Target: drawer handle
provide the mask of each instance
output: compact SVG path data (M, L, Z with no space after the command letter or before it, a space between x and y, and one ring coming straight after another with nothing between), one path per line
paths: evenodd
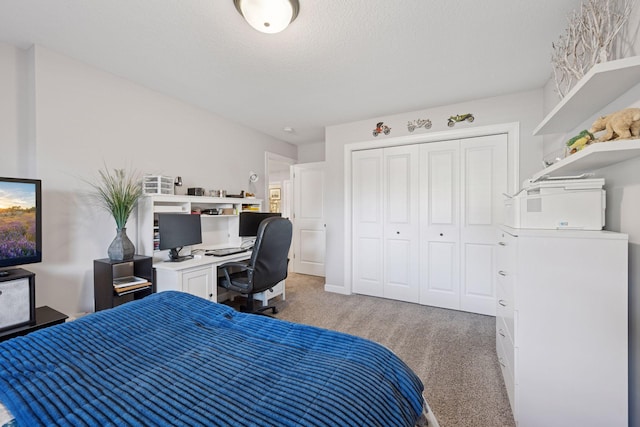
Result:
M507 275L505 271L500 270L498 273L499 275L503 276L503 277Z
M499 334L499 335L503 337L503 338L507 336L505 335L503 330L501 329L500 328L498 332Z
M497 243L501 246L505 246L507 245L506 242L503 242L501 241Z
M501 306L505 307L507 306L507 302L504 300L500 299L498 302Z

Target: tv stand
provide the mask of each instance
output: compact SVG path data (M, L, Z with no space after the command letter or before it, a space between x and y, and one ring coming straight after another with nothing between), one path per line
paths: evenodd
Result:
M0 331L15 328L26 325L33 325L35 322L35 274L21 268L2 270L7 274L0 278Z
M32 324L23 325L12 329L0 331L0 342L19 336L22 336L40 329L64 323L68 317L67 315L56 310L48 306L42 306L35 309L35 322Z

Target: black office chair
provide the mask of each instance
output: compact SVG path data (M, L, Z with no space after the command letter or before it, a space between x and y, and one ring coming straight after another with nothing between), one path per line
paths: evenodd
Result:
M288 219L279 217L270 217L260 223L255 243L253 247L251 258L246 262L230 262L223 264L218 267L224 274L219 280L218 286L247 295L247 306L240 310L252 313L259 313L271 309L273 314L277 313L276 306L268 306L254 309L253 294L262 292L272 288L287 277L288 261L288 253L292 238L292 224Z

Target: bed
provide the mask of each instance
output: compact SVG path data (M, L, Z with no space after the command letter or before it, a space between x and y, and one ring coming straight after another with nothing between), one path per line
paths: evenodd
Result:
M210 302L185 293L171 291L154 294L146 298L0 343L0 407L0 426L73 425L133 425L280 426L437 426L437 422L422 395L423 385L417 376L392 352L379 344L350 335L262 316L239 313L227 306Z

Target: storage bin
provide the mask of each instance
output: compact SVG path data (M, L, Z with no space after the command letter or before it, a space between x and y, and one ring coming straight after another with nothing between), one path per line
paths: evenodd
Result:
M164 195L174 195L174 182L172 177L165 176L145 175L143 178L143 193L153 195L153 194Z

